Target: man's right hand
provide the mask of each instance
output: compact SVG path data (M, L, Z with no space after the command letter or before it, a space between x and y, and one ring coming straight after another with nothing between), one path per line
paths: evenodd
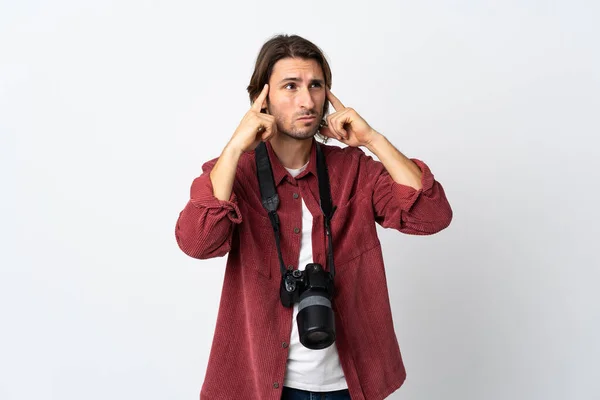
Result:
M269 87L266 83L262 91L256 99L248 112L244 116L235 132L230 140L229 145L241 152L246 152L254 150L258 145L260 141L267 141L277 134L277 127L275 119L272 115L261 113L261 107L269 92Z

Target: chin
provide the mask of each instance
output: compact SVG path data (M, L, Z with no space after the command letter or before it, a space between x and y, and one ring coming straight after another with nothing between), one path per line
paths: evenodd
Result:
M318 130L316 129L311 129L311 130L303 132L296 132L295 138L296 137L299 139L307 139L311 138L316 134Z
M304 140L312 138L318 131L318 129L313 128L303 129L285 130L278 128L279 133L282 133L287 136L298 140Z
M299 140L304 140L311 139L316 133L317 132L311 133L305 133L293 132L293 133L281 131L278 133L282 133L287 136L294 139Z

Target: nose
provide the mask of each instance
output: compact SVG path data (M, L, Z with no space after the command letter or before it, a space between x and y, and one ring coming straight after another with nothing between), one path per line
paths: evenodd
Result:
M314 98L313 100L312 94L308 88L304 88L299 91L298 96L298 105L303 108L310 110L314 109L315 105Z

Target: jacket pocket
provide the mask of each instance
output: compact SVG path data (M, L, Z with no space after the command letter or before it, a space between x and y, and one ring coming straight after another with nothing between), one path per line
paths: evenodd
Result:
M250 273L257 273L269 279L271 278L273 266L278 266L278 261L273 229L268 219L259 216L251 221L247 220L243 221L238 227L240 231L240 255L241 267Z
M372 206L369 197L361 196L355 198L345 205L336 210L332 219L332 234L334 241L334 260L336 266L342 265L347 262L369 250L379 244Z

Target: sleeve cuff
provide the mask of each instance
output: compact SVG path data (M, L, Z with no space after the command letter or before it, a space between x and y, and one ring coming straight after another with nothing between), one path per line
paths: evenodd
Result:
M214 209L215 211L222 210L226 211L229 219L235 223L242 223L242 218L239 208L236 194L232 191L230 198L228 201L218 199L214 196L212 182L209 174L203 174L203 175L195 179L192 184L190 192L190 201L195 207L200 208Z
M398 199L402 209L406 211L410 210L420 195L427 195L431 194L434 183L434 177L429 168L422 160L410 158L420 169L422 173L421 180L422 188L418 190L410 186L404 185L397 183L390 177L389 178L392 182L392 190L395 198Z
M434 176L431 172L428 166L422 161L418 159L411 158L411 160L420 168L422 173L421 180L422 187L421 191L426 195L431 192L431 190L434 184Z

